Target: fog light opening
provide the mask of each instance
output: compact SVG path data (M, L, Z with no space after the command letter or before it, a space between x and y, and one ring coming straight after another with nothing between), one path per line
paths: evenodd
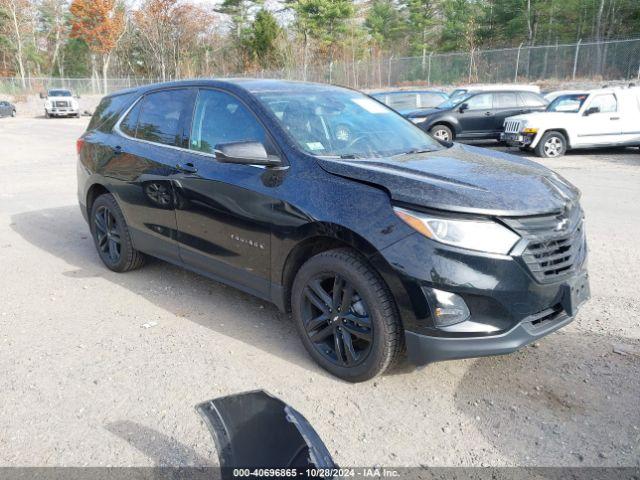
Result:
M461 296L453 293L435 289L431 289L432 295L434 321L437 327L445 327L465 321L470 317L470 311Z

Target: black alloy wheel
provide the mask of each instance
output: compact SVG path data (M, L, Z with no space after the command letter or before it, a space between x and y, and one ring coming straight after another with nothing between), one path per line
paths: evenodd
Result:
M102 194L94 201L90 213L90 227L96 248L101 259L108 268L117 272L123 272L139 268L144 262L145 256L133 247L129 230L122 212L115 198L110 194Z
M116 264L120 261L121 255L121 241L116 218L107 206L101 206L96 211L94 217L94 226L98 249L102 257L107 259L109 263Z
M307 335L319 353L330 362L341 366L352 367L361 363L365 360L371 349L373 337L373 326L366 305L352 284L338 274L325 274L316 276L309 281L303 290L304 296L302 308L303 321Z
M350 382L366 381L384 372L393 365L403 351L404 335L395 301L391 292L380 275L366 259L350 248L338 248L319 253L308 259L298 270L291 289L291 308L294 321L304 346L312 358L323 368L335 376Z

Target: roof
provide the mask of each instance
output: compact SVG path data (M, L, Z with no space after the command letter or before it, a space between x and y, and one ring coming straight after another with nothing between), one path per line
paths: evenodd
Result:
M258 93L295 91L303 91L311 93L332 90L352 90L345 87L327 84L288 80L266 79L240 78L228 78L216 79L212 78L210 79L203 79L183 80L151 84L113 92L110 96L137 92L140 93L161 88L193 87L200 86L223 87L241 89L253 94Z

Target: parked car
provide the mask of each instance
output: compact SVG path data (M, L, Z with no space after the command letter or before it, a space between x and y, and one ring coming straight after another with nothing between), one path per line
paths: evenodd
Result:
M608 88L564 95L557 98L550 104L545 112L526 115L519 115L507 118L504 123L505 131L503 138L508 144L526 149L532 149L539 157L560 157L569 149L620 146L640 146L640 87L632 88Z
M71 91L66 89L49 89L45 97L44 108L46 118L68 116L80 117L80 110L78 102L78 97L74 97Z
M10 116L15 118L16 114L16 108L14 105L7 101L0 101L0 117Z
M375 98L404 115L418 109L427 108L433 108L441 104L449 98L447 94L441 91L433 90L418 90L414 91L393 91L372 93L371 96Z
M505 118L518 114L545 110L547 103L541 96L533 92L500 90L501 91L482 91L451 98L434 109L411 112L407 117L421 128L439 140L450 141L457 139L499 139Z
M240 79L231 81L195 80L153 85L111 94L102 100L78 144L78 198L101 261L112 271L123 272L140 267L147 255L161 258L265 299L292 314L306 350L324 369L348 381L364 381L388 369L406 348L410 361L419 365L441 360L509 353L570 323L589 292L583 219L578 190L554 172L521 157L461 144L441 144L388 107L359 92L334 86L285 81ZM348 142L338 139L330 126L348 122L360 128Z

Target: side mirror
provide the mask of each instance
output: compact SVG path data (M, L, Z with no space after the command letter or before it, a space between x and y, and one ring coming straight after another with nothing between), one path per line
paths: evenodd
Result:
M458 109L460 113L463 113L464 111L469 109L469 107L468 103L465 102L460 105Z
M215 145L215 151L217 160L223 163L229 163L250 165L273 166L277 166L281 164L281 160L273 156L269 156L263 144L255 141L247 141L243 142L234 142Z
M584 116L588 116L592 114L599 113L600 113L600 108L598 107L590 107L584 112Z
M42 92L40 92L39 95L40 99L44 99L46 98L46 94Z

